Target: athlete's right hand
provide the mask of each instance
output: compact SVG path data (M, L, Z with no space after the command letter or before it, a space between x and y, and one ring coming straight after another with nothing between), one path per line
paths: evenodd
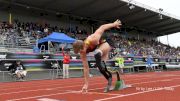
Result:
M120 28L121 24L122 25L120 20L118 18L114 23L116 28Z

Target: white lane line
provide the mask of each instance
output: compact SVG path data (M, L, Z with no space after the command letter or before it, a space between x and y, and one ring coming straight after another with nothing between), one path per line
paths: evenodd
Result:
M41 99L37 99L37 101L63 101L65 100L60 100L47 98L39 98Z
M37 83L37 82L34 84L30 86L32 87L25 87L30 85L26 84L24 85L26 86L20 86L18 87L19 89L24 88L39 87L46 86L50 86L48 85L53 86L58 86L67 84L72 83L72 80L68 81L67 81L63 84L58 83L64 81L64 79L58 79L54 80L56 84L54 84L53 80L49 80L49 82L45 82L42 80L36 80L38 81L42 82L41 81L45 83ZM12 85L8 85L10 86L6 86L0 87L0 90L7 90L8 87L8 91L10 89L17 89L17 87L12 87ZM79 80L80 81L82 81L83 77L82 79L80 78L78 78L78 81L75 82L78 82L77 84L79 84ZM99 77L95 77L95 79L98 78L99 79L104 77L101 76ZM21 83L27 83L25 82L18 82ZM72 79L75 81L76 79ZM34 83L34 81L31 82ZM94 81L89 81L92 82ZM2 84L4 84L3 82Z
M1 93L0 95L10 94L17 93L21 93L33 91L47 90L52 90L60 88L64 88L73 87L82 86L82 83L76 83L79 85L71 86L57 87L49 88L43 89L29 90L23 91L25 90L21 91L15 92ZM105 84L105 82L103 83L95 83L91 85L104 84ZM125 80L128 81L135 81L140 79L134 79L132 80ZM32 88L30 87L22 87L18 89L25 88ZM43 85L39 86L37 87L40 87L45 86ZM61 85L65 85L63 84L59 84L59 86ZM54 86L56 85L51 85L51 87ZM146 79L150 79L148 78L143 78ZM10 90L8 89L6 88L6 90ZM141 80L143 80L142 78ZM47 86L49 86L48 84ZM17 89L17 88L16 87L16 89Z
M42 84L40 83L36 85L36 84L29 86L28 85L26 86L13 87L9 87L1 89L0 90L0 91L4 90L3 91L14 89L18 89L27 88L38 87L47 86L52 86L50 87L54 86L58 86L65 85L71 83L72 83L71 79L68 83L67 81L65 84L56 83L58 84L51 84L53 83L52 81L50 85L50 83L48 84ZM79 83L73 83L76 84L82 84L82 82L77 81L75 81ZM97 80L93 80L91 81L90 82L90 83L95 81ZM102 77L97 77L100 78ZM136 80L136 79L132 79L135 80ZM146 79L148 79L147 77ZM130 79L129 81L131 81ZM61 82L60 80L59 82ZM137 80L138 80L139 79L137 79ZM81 81L82 81L82 80L81 79ZM27 86L28 86L29 87L27 87Z
M152 92L156 91L165 90L166 88L158 88L160 89L155 89L146 91L133 93L129 94L121 95L113 97L108 97L108 98L93 100L96 101L100 101L111 100L116 98L120 98L123 97L136 95L141 94ZM169 86L168 88L173 88L180 87L180 85L177 85L173 86Z
M67 91L71 93L80 93L80 91L73 91L73 90L63 90L63 91ZM102 88L89 89L89 91L97 90L97 89L103 89L104 87ZM49 95L58 95L61 94L61 93L49 94ZM22 98L20 99L21 100L21 99L30 99L34 97L27 97L27 98ZM18 101L16 99L14 100L13 98L12 100L7 100L7 101ZM155 90L144 91L144 92L154 91L159 89L155 89ZM120 94L118 94L119 95L118 98L119 96L125 96L130 94L120 95ZM38 98L41 97L41 96L34 96L36 98L36 97ZM165 90L166 88L171 88L171 86L169 87L164 88ZM148 82L142 82L142 85L143 83L148 83ZM156 82L159 82L159 80L156 80ZM143 92L137 92L138 94ZM42 95L42 97L46 96L46 95ZM136 95L136 93L131 93ZM151 80L149 83L152 82ZM139 85L140 83L138 83ZM62 87L63 89L64 87ZM74 86L71 86L74 87ZM64 94L62 93L62 94ZM180 78L179 78L180 79ZM154 81L153 81L154 82ZM133 85L133 84L132 84ZM179 85L180 86L180 85ZM56 89L56 88L55 89ZM162 89L163 89L163 88ZM66 93L65 94L66 94ZM97 93L98 94L98 93ZM116 97L117 97L117 96Z
M1 93L0 95L4 95L13 94L21 93L30 92L34 92L44 90L42 91L47 90L53 90L63 88L70 88L82 86L83 85L72 85L74 86L69 86L57 87L51 88L41 89L31 90L21 91L15 92ZM141 84L150 83L155 82L153 83L157 82L161 82L162 81L163 82L175 80L180 79L180 78L175 78L173 79L169 79L161 80L157 80L145 82L139 82L130 84L132 87L132 85L136 85ZM92 84L91 85L91 86L94 85L106 84L104 83L94 83ZM93 91L93 90L104 89L102 88L98 88L94 89L89 89Z
M131 84L132 85L144 84L149 83L162 82L169 82L173 80L177 80L180 79L180 78L174 78L170 79L166 79L162 80L157 80L144 82L140 82Z
M135 76L137 75L123 75L126 77L141 77L141 80L145 79L154 78L152 77L157 78L165 77L163 75L159 75L159 76L152 74L146 74L144 75L145 74L142 75L138 76L140 75ZM49 84L51 84L51 85L52 86L57 86L55 85L59 86L57 85L63 85L58 83L59 84L52 84L50 83L53 83L51 81L49 82L45 82L44 84L40 83L37 83L37 82L31 86L36 87L49 86ZM16 88L18 87L13 87L10 85L12 87L0 87L0 90L4 90L2 91L12 89L18 89ZM24 88L29 88L31 87L21 86L19 88L18 86L19 89ZM130 78L131 79L126 81L138 80L140 79ZM180 76L180 75L171 75L167 74L170 75L168 77L176 76ZM99 77L94 77L99 79L104 77L101 76ZM148 75L150 77L145 77ZM58 81L62 81L60 80L55 80ZM164 75L166 75L165 73ZM69 83L68 81L67 83Z
M46 97L57 95L67 94L72 93L79 93L84 94L82 93L81 92L81 91L65 90L68 92L60 93L50 94L38 96L29 97L16 99L5 100L8 101L13 101L24 100L37 98ZM122 95L120 94L112 94L104 93L92 92L88 92L87 94L98 94L111 95L117 96L118 95ZM87 93L84 93L85 95ZM47 101L49 101L48 99ZM101 87L101 89L102 89L102 88Z
M129 84L127 85L133 86L134 85L143 84L150 83L163 82L168 82L174 80L180 79L180 78L173 78L175 79L171 79L161 80L150 81L144 82L140 82ZM92 91L102 89L104 88L96 88L94 89L90 89L90 91ZM129 88L131 88L130 86Z
M122 94L115 94L107 93L95 92L88 92L82 93L81 91L77 91L69 90L67 91L72 91L72 93L76 93L87 94L94 94L107 95L113 95L115 96L120 95L124 95ZM98 89L102 89L104 88L100 88ZM93 90L95 89L91 89L89 90Z
M63 86L59 87L50 88L44 89L43 87L43 89L29 90L16 92L4 93L0 94L1 95L14 94L19 93L32 92L39 91L44 90L42 91L49 90L54 90L62 88L69 88L82 86L82 84L78 85L69 86L65 86L61 87ZM95 84L91 84L94 85L103 84L105 83L93 83ZM63 91L64 91L64 90L63 89Z
M9 87L1 89L0 90L0 91L4 90L3 91L14 89L19 89L26 88L39 87L46 86L44 87L49 86L59 86L68 84L72 82L71 80L70 82L68 82L64 84L56 83L58 84L52 84L53 82L49 84L42 84L40 83L36 85L36 84L28 86L30 85L27 85L15 87ZM81 84L79 82L75 84ZM61 82L60 80L59 82ZM41 81L40 80L40 82L41 82Z
M170 80L160 80L162 81L166 81L164 82L168 81L172 81L172 79L168 79Z
M111 95L115 96L124 95L122 94L115 94L107 93L95 92L88 92L88 94L94 94L107 95Z
M41 84L41 83L37 83L37 85L35 84L34 85L29 87L29 86L27 87L27 86L20 86L20 87L11 87L11 88L7 87L8 88L0 89L1 92L3 90L3 91L10 90L10 89L22 89L22 88L42 87L42 86L49 86L50 84ZM133 79L133 78L130 78L130 80L126 80L126 83L127 81L135 81L141 79L141 80L145 80L146 79L152 78L153 79L153 78L164 78L164 76L157 76L157 75L153 75L149 77L145 77L142 75L140 77L142 77L143 78ZM64 85L64 84L59 84L59 83L58 84L51 84L51 86L60 86L60 85ZM180 75L173 75L173 76L172 75L167 77L180 76ZM101 77L96 77L96 78L102 78L102 76ZM75 84L81 84L79 82ZM90 81L90 82L94 82L94 81ZM67 82L67 83L70 83L70 82ZM136 77L136 76L135 77ZM60 82L60 81L59 81ZM71 81L72 82L72 81Z
M7 101L14 101L23 100L32 99L36 98L47 97L55 95L61 95L70 93L74 93L69 91L67 92L61 93L49 94L40 96L36 96L23 98L16 99L6 100Z
M28 88L32 88L32 87L31 85L30 87L28 86L29 87L24 86L26 87L22 86L19 88L20 87L16 88L18 87L12 88L8 88L0 89L0 91L3 90L4 91L13 89L17 89ZM126 80L126 82L128 81L132 81L141 80L139 79L144 80L149 79L149 77L144 77L136 79ZM45 86L49 86L49 83L48 85L39 83L40 84L42 84L37 86L36 84L36 86L34 85L33 88L34 86L36 87L40 87ZM151 76L152 80L154 78L158 79L156 78L163 78L160 76ZM65 84L51 84L51 86L58 86L63 85ZM78 83L75 84L82 84L78 82ZM100 78L102 77L97 77ZM94 81L89 81L92 82ZM179 74L179 76L180 76L180 75ZM69 83L69 82L68 81L68 83ZM0 95L1 95L1 94L0 93Z

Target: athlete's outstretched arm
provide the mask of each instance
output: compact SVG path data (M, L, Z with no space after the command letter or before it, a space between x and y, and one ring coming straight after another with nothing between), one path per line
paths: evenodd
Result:
M117 20L113 23L105 24L100 26L95 32L94 34L97 34L95 33L99 34L103 34L104 32L105 31L111 28L115 28L113 27L118 28L120 28L121 24L122 25L120 20Z
M86 51L85 53L84 51L80 53L81 59L82 59L84 74L84 85L82 89L82 92L87 92L88 91L88 87L89 73L89 67L86 55Z

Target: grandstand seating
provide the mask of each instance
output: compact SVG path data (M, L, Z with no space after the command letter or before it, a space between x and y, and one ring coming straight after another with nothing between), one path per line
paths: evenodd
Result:
M0 28L0 38L2 39L0 45L1 47L14 48L23 48L32 49L36 44L36 42L37 38L41 38L46 36L52 31L58 31L59 28L57 27L54 28L49 25L49 27L45 26L46 27L41 27L44 25L39 26L35 23L25 23L17 22L12 25L17 27L6 27L9 25L5 23L1 23ZM121 55L126 56L132 55L137 56L144 56L151 55L154 57L159 57L163 56L168 57L179 57L180 55L180 48L176 48L168 46L154 40L148 41L145 39L140 39L123 37L122 35L118 34L112 34L111 37L117 42L115 42L117 47L116 48L118 52L120 52ZM82 32L77 29L77 31L68 32L68 30L64 30L62 31L67 31L66 33L71 36L74 37L76 37L76 39L84 39L89 34L86 34L89 32L84 31L82 31L87 33L85 33L78 34L78 32ZM43 28L44 29L47 29L47 27L49 32L44 32ZM42 31L40 32L39 33L39 28ZM76 33L71 33L74 32Z

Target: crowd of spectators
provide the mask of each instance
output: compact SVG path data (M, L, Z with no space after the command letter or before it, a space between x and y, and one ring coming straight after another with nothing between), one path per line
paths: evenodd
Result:
M9 43L16 43L16 37L15 36L19 33L16 33L14 29L13 30L12 26L8 25L6 22L2 22L1 24L0 22L0 44L4 45L5 43L5 41Z
M180 47L177 48L169 46L169 45L162 44L162 43L155 40L151 40L149 41L145 39L128 38L126 38L122 36L118 35L120 36L114 36L114 40L116 41L116 52L115 50L116 54L118 51L119 53L120 54L124 56L146 56L150 55L154 57L180 57Z
M17 43L17 37L24 37L26 41L26 43L30 43L29 41L29 37L33 37L36 40L45 37L51 33L52 32L62 32L66 33L70 36L77 39L83 39L88 36L88 32L87 31L83 29L78 29L80 28L76 27L73 29L68 28L66 29L61 28L57 26L52 26L49 24L43 24L28 22L24 23L26 22L13 21L15 22L11 25L10 25L6 22L0 22L0 43L1 45L4 44L5 40L13 44ZM124 37L119 34L120 35L112 35L112 37L116 42L116 47L114 53L115 54L117 53L122 55L125 56L144 56L151 55L155 57L163 57L161 56L170 57L180 57L180 47L176 48L166 45L154 40L148 41L144 39L129 38L125 37Z
M25 39L26 43L26 44L30 44L30 37L34 39L35 40L37 40L44 37L48 36L50 33L55 32L61 32L66 33L72 37L75 38L79 38L79 37L83 38L87 36L85 34L88 32L84 29L81 29L76 26L75 28L69 28L65 29L57 26L52 26L49 24L44 24L29 22L20 22L15 20L13 24L8 24L8 22L0 22L0 45L4 45L6 43L11 43L12 46L18 45L18 37L21 37Z

